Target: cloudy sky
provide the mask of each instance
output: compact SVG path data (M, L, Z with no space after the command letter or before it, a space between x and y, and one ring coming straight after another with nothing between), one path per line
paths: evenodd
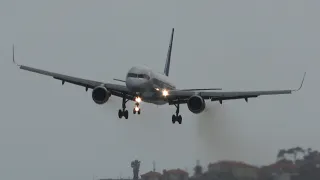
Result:
M1 179L14 180L18 179L51 180L59 179L80 180L109 177L132 176L130 162L136 158L141 159L141 174L152 169L152 161L155 160L158 172L165 168L182 168L191 171L198 158L205 167L210 162L226 159L241 160L257 166L274 162L278 149L300 145L320 149L318 128L320 124L318 116L319 90L318 86L320 49L319 1L315 0L225 1L185 1L124 1L108 0L102 1L66 0L54 1L28 0L0 0L0 80L1 84L0 103L0 159ZM18 63L74 76L113 83L112 78L124 78L128 68L138 64L146 65L159 72L163 71L171 30L175 28L170 77L179 88L215 88L220 87L226 90L264 90L297 88L305 70L307 74L303 89L291 95L267 96L251 99L248 104L243 100L228 101L223 104L208 102L206 112L199 115L193 115L186 106L182 106L183 125L171 124L171 116L175 111L175 106L159 106L142 104L142 114L138 116L131 113L128 120L118 119L117 112L121 105L121 99L113 96L106 105L99 106L92 101L91 91L85 92L84 88L68 84L61 86L61 82L51 78L20 70L12 64L11 46L14 42L16 49L16 59ZM129 113L134 106L132 102L128 104Z

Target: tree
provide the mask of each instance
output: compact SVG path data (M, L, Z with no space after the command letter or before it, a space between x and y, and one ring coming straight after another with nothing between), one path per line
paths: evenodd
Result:
M308 153L304 156L304 160L305 160L309 161L307 160L313 161L311 160L316 160L316 158L320 156L320 153L316 150L312 151L312 149L310 148L308 148Z
M277 161L284 159L285 159L285 154L288 152L284 149L280 149L277 156Z
M293 162L296 162L298 158L299 153L300 154L305 155L305 150L302 148L298 146L296 147L290 148L286 150L284 149L279 150L277 157L278 161L281 160L286 159L286 155L290 155L292 158Z
M202 175L203 171L203 169L201 165L196 165L194 168L194 175L197 176Z
M293 152L294 156L294 161L298 160L297 159L297 157L299 154L304 155L305 154L305 150L302 148L298 146L292 149L295 151Z
M203 169L201 165L200 166L200 162L201 161L197 160L197 163L195 167L194 168L194 176L198 176L202 175L203 171Z
M293 157L293 161L296 162L297 161L297 157L299 153L304 153L304 150L300 147L299 146L292 148L288 149L287 153L292 155Z
M294 161L295 157L295 148L289 148L286 153L289 155L291 155L293 158Z

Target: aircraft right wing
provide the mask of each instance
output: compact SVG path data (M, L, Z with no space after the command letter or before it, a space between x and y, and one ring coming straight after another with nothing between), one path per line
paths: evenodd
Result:
M87 92L88 88L93 89L98 86L102 85L108 89L112 95L114 95L120 97L126 96L126 99L133 100L134 100L135 95L130 92L127 88L126 86L122 85L101 82L85 79L80 78L61 74L47 71L31 67L17 64L15 61L14 54L14 46L13 49L13 61L20 69L40 74L53 77L55 79L61 80L62 81L62 85L66 82L80 86L86 87L85 88Z
M222 88L198 88L196 89L179 89L179 91L200 91L215 90L222 90Z
M219 101L221 104L223 100L225 100L244 99L248 102L248 98L254 98L263 95L273 95L286 94L290 94L294 91L297 91L301 89L303 84L306 73L305 72L301 83L299 88L294 90L277 90L257 91L233 91L229 92L215 91L194 91L174 90L169 90L166 97L165 97L169 103L170 104L178 104L176 103L182 104L187 103L188 100L191 96L196 95L200 96L204 99L209 99L212 101Z

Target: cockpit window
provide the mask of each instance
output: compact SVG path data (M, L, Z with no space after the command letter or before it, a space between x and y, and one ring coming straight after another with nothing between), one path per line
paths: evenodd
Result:
M127 77L140 78L146 79L149 80L150 78L148 75L144 74L138 74L132 73L128 73Z
M128 73L127 77L137 77L137 74L132 73Z
M149 80L151 78L147 75L145 74L144 73L143 78Z

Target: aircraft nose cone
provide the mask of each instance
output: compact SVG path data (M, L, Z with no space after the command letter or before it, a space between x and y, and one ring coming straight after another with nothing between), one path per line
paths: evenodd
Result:
M132 78L127 78L126 81L126 85L129 90L132 91L134 87L133 80Z
M136 92L140 92L144 90L145 88L146 81L142 79L132 78L127 78L126 83L127 88L131 91Z

